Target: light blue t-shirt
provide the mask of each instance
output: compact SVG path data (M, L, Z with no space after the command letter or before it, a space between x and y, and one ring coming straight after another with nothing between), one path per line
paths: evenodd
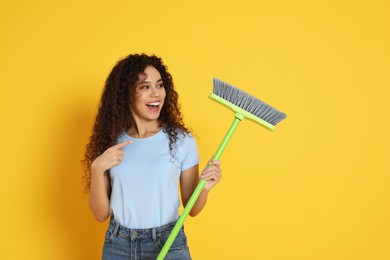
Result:
M199 163L198 151L194 137L187 133L183 136L180 132L179 137L172 152L174 157L171 155L169 147L169 135L162 130L152 136L143 139L139 139L128 136L125 132L120 135L116 143L131 140L134 142L122 148L125 154L121 164L110 169L111 185L112 189L110 201L111 211L117 221L124 226L130 228L149 228L161 226L174 221L178 219L178 209L180 205L178 190L178 182L182 171L186 170Z

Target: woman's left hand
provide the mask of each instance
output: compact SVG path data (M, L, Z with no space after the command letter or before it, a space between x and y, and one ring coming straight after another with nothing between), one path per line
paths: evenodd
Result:
M211 189L220 181L222 174L221 175L220 161L214 160L216 161L211 160L210 159L208 163L205 167L202 172L200 176L202 179L206 180L206 184L204 188L204 189L209 190Z

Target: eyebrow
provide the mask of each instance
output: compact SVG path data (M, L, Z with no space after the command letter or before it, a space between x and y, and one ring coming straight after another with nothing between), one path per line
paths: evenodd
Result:
M144 83L151 83L148 81L144 80L140 82L136 85L140 85ZM164 80L160 79L155 82L157 83L161 82Z

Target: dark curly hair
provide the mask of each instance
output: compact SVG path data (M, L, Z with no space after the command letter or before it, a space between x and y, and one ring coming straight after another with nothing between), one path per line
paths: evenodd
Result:
M190 130L184 125L178 101L178 93L174 90L174 86L171 74L168 71L161 58L154 55L138 54L131 54L117 63L112 70L106 81L101 98L97 116L93 127L92 134L87 145L84 159L82 162L84 166L84 171L83 180L85 184L86 191L90 190L91 163L107 149L115 144L120 134L135 124L130 108L134 98L135 86L140 76L148 66L152 66L158 70L161 75L166 93L165 101L158 119L163 129L169 136L169 147L171 154L180 133L190 133Z

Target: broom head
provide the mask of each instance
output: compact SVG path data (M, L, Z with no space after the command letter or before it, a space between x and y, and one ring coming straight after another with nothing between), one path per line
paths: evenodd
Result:
M255 122L268 129L274 131L275 126L281 121L286 118L286 114L276 109L262 101L251 95L229 84L218 79L214 78L213 81L213 93L209 95L209 98L225 106L231 110L236 113L236 117L242 120L245 118Z

